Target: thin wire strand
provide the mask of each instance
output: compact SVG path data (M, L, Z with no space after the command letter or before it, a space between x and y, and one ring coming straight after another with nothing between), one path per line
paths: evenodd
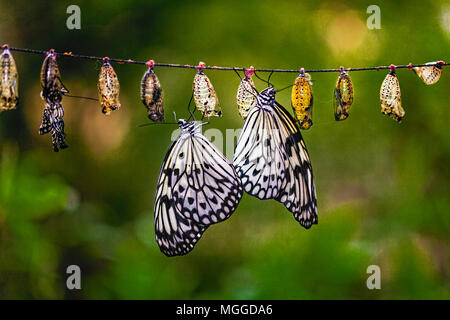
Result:
M377 67L349 68L325 69L315 69L305 70L303 71L309 73L320 72L327 72L354 71L382 70L391 68L391 66L379 66ZM53 52L58 56L68 57L80 59L103 61L104 57L100 57L84 55L74 54L71 52ZM198 66L185 64L187 65L168 63L155 63L152 65L162 67L180 68L191 69L198 69ZM231 67L209 66L204 65L202 69L230 71L245 71L249 69L240 67ZM131 59L125 59L109 58L110 63L111 62L122 64L135 64L146 65L147 62L133 60ZM47 54L48 51L23 48L8 47L9 50L19 52L38 54ZM300 69L253 69L257 72L268 72L273 73L278 72L295 73L299 73ZM426 67L431 65L423 64L410 64L406 65L396 65L395 69L404 69L402 68L410 69L414 67ZM440 66L448 66L450 63L444 63Z

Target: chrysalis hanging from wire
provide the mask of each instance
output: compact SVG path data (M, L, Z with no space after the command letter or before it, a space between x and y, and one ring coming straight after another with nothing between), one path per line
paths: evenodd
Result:
M68 93L68 91L62 83L59 68L56 59L56 55L52 48L47 54L42 65L41 72L41 83L42 89L41 94L41 98L46 101L50 101L53 103L62 101L62 96L66 93Z
M198 67L198 71L194 78L193 85L193 95L194 99L197 109L201 112L204 117L209 118L212 116L216 116L221 117L222 113L220 105L215 91L213 86L208 77L204 74L203 69L206 63L200 62Z
M296 119L301 129L309 129L313 125L312 118L313 95L311 85L311 78L309 74L304 72L303 68L300 69L300 75L296 79L292 88L291 99L291 103L294 113Z
M344 71L343 67L340 67L340 72L334 92L334 106L335 120L338 121L345 120L349 115L349 111L351 106L353 102L354 94L352 82L348 74Z
M250 66L250 69L245 71L245 77L242 79L238 88L236 99L237 101L238 110L242 118L245 120L250 110L256 105L257 101L256 97L258 94L255 88L254 81L253 83L252 76L254 73L254 68Z
M429 85L434 84L439 81L440 78L442 73L442 66L444 63L444 61L440 61L436 62L430 62L425 64L431 66L418 67L414 67L412 70L423 80L425 84Z
M163 94L158 77L156 75L153 69L154 62L155 61L151 60L146 63L148 69L144 75L141 82L141 99L143 103L147 109L148 118L156 122L164 122Z
M405 113L402 107L401 102L401 94L399 82L396 76L395 71L395 66L391 64L389 74L385 78L382 84L380 91L381 113L388 115L400 123Z
M0 57L1 78L0 91L0 112L2 111L16 109L16 105L18 104L18 74L15 62L13 57L8 48L8 45L3 45L2 48L3 51Z
M118 78L113 68L109 62L109 57L102 58L104 62L100 71L98 85L98 91L100 104L102 108L102 112L106 115L110 115L111 111L120 109L119 92L120 94L120 86Z
M43 116L39 131L40 135L51 133L52 142L54 151L58 153L59 149L64 149L68 147L65 141L64 124L63 118L64 114L64 110L62 104L61 105L63 95L68 92L61 80L59 68L56 59L56 54L52 48L47 54L44 60L41 70L41 87L42 85L41 97L45 102L45 106L43 112Z

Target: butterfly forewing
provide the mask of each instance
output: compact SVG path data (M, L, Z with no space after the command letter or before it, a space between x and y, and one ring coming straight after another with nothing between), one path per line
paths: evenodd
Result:
M174 169L170 168L167 161L172 152L176 152L175 148L177 143L174 142L168 152L161 170L156 190L155 203L154 207L155 213L155 237L161 251L168 256L184 255L192 250L195 244L201 237L207 226L199 225L190 220L183 217L175 207L175 201L173 197L173 191L171 182Z

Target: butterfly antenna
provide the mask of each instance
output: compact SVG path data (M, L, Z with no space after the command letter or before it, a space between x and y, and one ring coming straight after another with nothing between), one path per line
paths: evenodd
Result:
M272 71L269 76L267 81L269 84L270 85L273 87L274 87L273 84L270 83L270 79L271 77L274 73L274 71Z
M278 90L276 90L277 93L284 90L289 88L295 85L293 84L290 85Z
M86 97L82 96L70 95L65 94L64 96L66 97L77 98L90 100L97 101L99 100L96 98Z
M138 127L144 127L154 125L170 125L179 124L176 122L162 122L160 123L147 123L138 125Z
M239 73L234 66L233 69L237 75L240 79L242 82L242 78Z
M195 107L193 112L192 112L190 108L191 103L193 98L193 91L192 94L188 104L188 110L190 114L190 117L188 119L189 122L191 118L195 121L195 117L193 113L194 112L195 112Z
M274 85L267 80L263 79L260 77L258 75L255 70L254 74L258 79L266 83L271 87L274 87ZM270 78L273 73L273 70L269 76L269 81L270 79Z

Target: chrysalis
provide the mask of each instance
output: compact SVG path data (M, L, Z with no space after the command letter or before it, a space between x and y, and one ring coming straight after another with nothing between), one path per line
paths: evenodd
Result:
M353 102L353 98L354 94L352 82L348 74L344 71L342 67L340 69L340 74L337 81L336 87L334 91L334 104L335 120L338 121L344 120L348 117L350 108Z
M216 94L214 88L209 79L204 73L202 67L204 67L204 63L199 63L199 70L195 76L193 83L193 94L197 109L203 114L203 116L208 118L212 116L216 116L221 117L222 113L220 105Z
M380 92L381 112L391 117L395 120L399 122L401 121L405 113L401 105L401 94L399 82L396 76L395 71L395 66L391 66L391 70L384 80L381 87Z
M0 57L1 76L0 95L0 111L15 109L19 99L18 94L18 74L15 62L13 57L10 52L7 45L2 46L3 51Z
M42 65L41 72L41 84L42 88L41 95L42 99L46 101L50 101L52 103L60 102L62 99L62 95L68 92L61 80L61 77L58 65L56 59L56 55L52 48L47 54Z
M294 112L295 117L301 129L309 129L313 124L312 120L312 116L313 96L310 79L310 75L304 73L303 67L300 71L300 75L296 79L292 88L291 100L291 104Z
M153 59L147 63L149 67L142 79L141 84L141 99L143 103L147 109L148 118L156 122L164 122L163 95L159 80L155 73L153 69Z
M52 145L55 152L59 152L58 145L60 149L64 149L68 147L65 141L64 122L62 118L64 114L64 110L60 104L56 106L47 103L44 109L42 122L39 131L40 135L51 133Z
M444 64L443 60L438 62L430 62L425 64L431 66L427 67L414 67L412 70L423 80L425 84L429 85L434 84L439 81L440 78L442 73L442 65Z
M245 72L245 77L242 79L238 88L236 99L237 101L238 110L242 118L245 120L250 110L256 105L257 101L256 97L258 93L256 92L254 83L251 77L253 73L253 67Z
M109 62L109 58L106 57L100 71L98 85L99 100L102 108L102 112L106 115L110 115L111 111L119 109L121 105L120 106L119 98L120 86L118 78L113 68Z
M52 49L47 54L42 66L41 73L41 84L42 88L41 97L46 102L43 113L43 116L39 131L40 135L51 133L51 137L54 151L58 153L59 149L64 149L68 147L65 141L64 124L63 118L64 114L64 110L62 104L62 96L68 92L61 80L59 69L56 60L56 55Z

